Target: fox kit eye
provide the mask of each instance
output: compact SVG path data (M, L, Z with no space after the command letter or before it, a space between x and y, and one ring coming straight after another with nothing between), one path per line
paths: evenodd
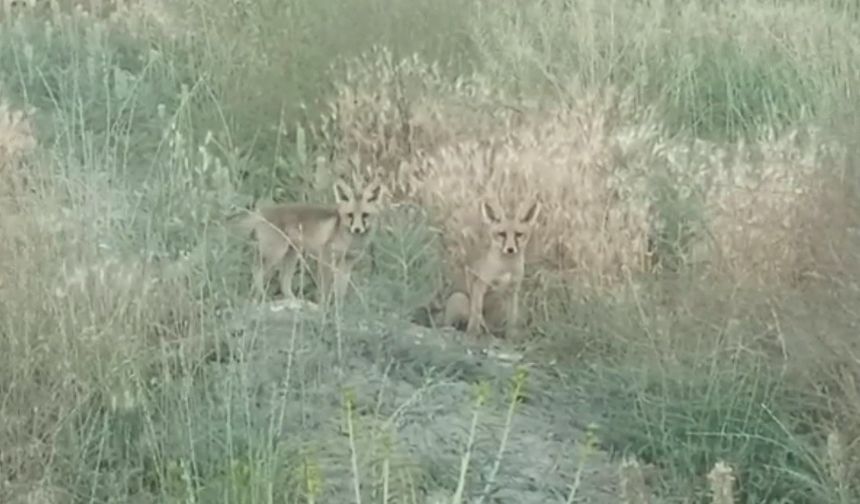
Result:
M501 239L505 239L506 237L506 233L504 232L500 232L496 233L496 236Z
M346 215L349 220L353 219L354 215L354 213L352 212L348 212Z
M518 239L523 237L524 233L520 232L515 232L515 238L517 238Z
M364 211L361 215L362 220L366 220L369 216L369 213L365 212Z

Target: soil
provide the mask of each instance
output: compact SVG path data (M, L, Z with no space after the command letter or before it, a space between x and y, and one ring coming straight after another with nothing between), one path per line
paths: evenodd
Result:
M344 316L339 324L323 318L321 310L308 302L282 302L249 306L234 315L228 347L234 358L216 365L243 368L247 390L256 400L255 413L271 425L278 418L275 438L287 446L300 446L317 456L323 474L325 502L354 502L354 483L345 397L352 398L352 430L360 481L370 503L382 500L376 495L383 460L390 460L391 491L414 492L417 502L449 502L456 488L474 417L479 383L488 393L486 402L480 407L464 493L464 502L531 504L556 502L618 503L618 463L595 447L582 462L589 426L599 418L588 412L585 392L579 390L557 369L532 363L501 343L467 342L459 331L429 329L398 320L373 320ZM517 369L527 370L521 397L516 406L504 452L498 460ZM580 481L574 501L567 500L576 479ZM497 475L490 479L498 458Z

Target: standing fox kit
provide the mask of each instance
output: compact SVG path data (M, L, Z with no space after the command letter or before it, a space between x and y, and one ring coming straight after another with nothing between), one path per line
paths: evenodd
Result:
M467 292L454 292L447 300L444 316L444 325L457 325L467 321L466 332L473 335L487 328L484 318L486 297L490 294L499 295L508 300L506 334L510 337L516 329L519 316L519 292L524 275L525 265L525 249L540 211L540 204L536 201L523 210L519 209L514 217L510 217L488 202L482 202L480 208L486 231L486 248L473 251L474 255L468 259L465 271Z
M377 214L382 188L380 184L372 182L361 190L355 191L340 178L334 184L336 205L289 203L265 207L257 213L243 217L239 224L244 230L255 233L261 262L255 272L255 285L262 293L276 270L280 269L280 284L283 295L288 298L296 297L292 291L292 280L297 263L304 255L311 255L317 260L319 268L319 301L323 302L331 292L339 299L346 293L352 268L369 231L372 217Z

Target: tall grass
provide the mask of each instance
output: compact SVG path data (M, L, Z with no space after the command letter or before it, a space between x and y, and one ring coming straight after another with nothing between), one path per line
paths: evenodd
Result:
M665 0L653 2L616 1L557 2L540 2L527 5L483 3L472 21L475 44L480 52L482 67L496 84L506 86L532 97L537 90L563 100L575 97L582 86L634 85L644 100L663 104L667 122L698 136L722 138L748 134L763 126L779 127L848 96L848 83L856 81L857 51L852 34L857 22L856 6L843 5L837 10L822 8L821 2L774 3L743 0L717 3L704 1L680 2Z
M857 176L857 123L852 119L860 56L860 12L852 2L733 0L726 2L548 1L527 3L445 0L418 4L401 0L257 2L105 3L77 10L60 3L3 15L0 32L0 454L0 499L4 502L335 502L421 502L433 495L465 501L507 489L509 498L573 496L592 491L613 465L569 467L563 489L550 463L528 451L547 439L540 429L569 429L583 417L599 417L601 446L611 454L631 453L655 471L644 483L665 501L707 501L707 472L720 461L734 468L739 502L855 502L860 401L856 386ZM534 339L524 343L537 368L542 393L530 392L518 373L513 394L497 405L487 394L511 388L499 372L440 347L421 347L407 320L446 287L444 212L473 200L472 187L497 190L496 179L478 180L488 143L507 148L496 160L551 199L547 230L562 241L552 261L536 261L527 302ZM353 165L396 183L393 211L382 220L371 261L357 272L360 294L339 319L247 305L249 253L220 225L228 214L261 198L328 199L327 175ZM659 267L635 271L618 238L629 221L614 213L609 228L569 201L596 201L619 213L618 193L657 216L656 236L636 235L637 255L656 237ZM746 192L720 192L740 165L762 169L742 180L765 180ZM727 262L697 263L695 248L709 239L720 245ZM598 274L613 269L613 289L601 289L568 272L586 268ZM475 400L466 382L490 378ZM429 194L428 179L447 189ZM762 265L783 265L773 276ZM535 471L544 481L522 481Z

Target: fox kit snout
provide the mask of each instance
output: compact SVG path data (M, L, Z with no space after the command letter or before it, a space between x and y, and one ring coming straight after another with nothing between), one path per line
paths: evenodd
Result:
M253 232L257 240L260 264L255 273L255 285L262 293L276 270L280 270L281 294L292 299L292 278L300 258L305 255L312 255L318 263L320 301L324 300L331 290L339 300L346 293L352 268L358 256L356 249L360 248L371 227L372 218L377 212L382 190L380 183L373 182L357 192L340 178L334 184L336 205L289 203L262 208L259 213L244 217L239 224L246 230Z
M520 208L513 217L507 215L489 202L482 202L480 208L487 235L487 241L484 252L468 263L466 269L466 289L468 293L456 292L451 295L446 303L444 319L445 325L457 325L467 321L467 333L474 334L487 327L484 319L485 301L488 294L500 295L507 298L507 331L509 335L516 330L519 313L519 291L524 276L525 262L524 252L540 211L540 204L536 201L524 209Z

